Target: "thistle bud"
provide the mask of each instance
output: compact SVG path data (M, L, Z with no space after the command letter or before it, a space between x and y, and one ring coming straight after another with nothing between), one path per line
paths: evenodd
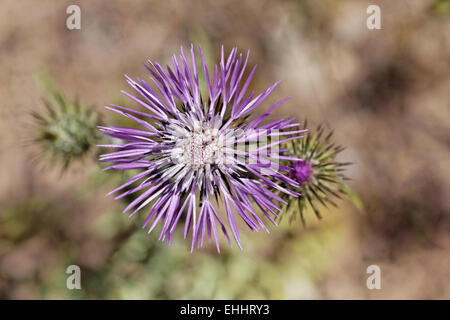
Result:
M290 216L291 220L299 215L303 224L305 224L304 214L309 206L318 218L322 218L320 210L320 206L326 206L331 205L337 207L336 198L341 199L344 197L349 197L357 207L361 207L361 203L357 196L354 194L345 182L348 178L344 174L346 167L352 163L336 161L337 154L344 150L344 147L337 145L331 141L333 131L326 133L323 126L319 125L316 130L307 132L303 139L294 140L284 144L282 148L287 148L290 155L299 160L290 160L285 162L285 165L291 168L289 175L293 179L299 184L298 188L291 189L301 194L299 197L293 197L281 195L286 202L283 209L284 214ZM302 126L306 128L307 122Z
M90 108L80 104L78 101L73 101L66 97L49 76L45 74L41 74L38 79L42 92L42 98L48 112L40 113L34 112L33 115L37 122L36 132L34 140L40 144L43 150L43 154L48 156L63 163L64 168L68 167L72 160L81 158L86 155L91 148L96 145L98 136L96 127L99 123L99 115Z

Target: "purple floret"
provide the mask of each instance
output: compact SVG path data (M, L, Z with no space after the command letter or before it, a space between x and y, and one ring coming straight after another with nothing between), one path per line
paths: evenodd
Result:
M301 186L302 186L311 179L312 175L312 169L311 165L308 161L302 160L293 163L293 167L291 170L291 177L295 179L299 184Z

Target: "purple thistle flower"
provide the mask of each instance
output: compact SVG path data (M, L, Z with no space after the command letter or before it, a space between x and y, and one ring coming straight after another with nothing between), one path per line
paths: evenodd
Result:
M136 96L122 91L127 96L145 108L146 112L139 111L115 105L106 108L136 121L143 129L116 127L98 127L110 137L121 139L123 143L103 146L116 148L120 150L102 155L100 161L115 163L104 170L114 169L121 170L139 169L143 170L109 194L121 192L116 199L138 192L141 193L123 210L133 215L151 203L151 208L143 227L149 226L149 234L159 222L163 225L159 239L170 243L176 226L183 215L185 221L184 238L192 231L192 250L203 245L206 232L210 242L212 234L220 253L217 227L221 229L231 246L230 238L223 220L227 220L229 228L238 246L242 248L236 220L237 215L253 230L268 230L253 204L274 224L280 210L275 201L286 203L275 191L292 196L298 195L291 187L298 187L298 183L289 176L289 167L279 165L277 159L291 159L278 154L287 150L278 149L279 144L299 138L298 134L305 130L291 129L299 126L293 119L282 119L265 124L261 124L271 112L289 98L276 102L269 110L252 120L248 120L250 112L262 103L277 86L277 82L257 96L253 92L245 96L256 68L255 66L241 87L249 56L238 55L235 47L226 59L222 47L220 64L211 73L206 64L204 55L200 45L201 67L206 83L207 99L200 94L199 73L194 49L191 44L190 57L185 55L182 47L180 57L172 56L172 65L165 70L157 63L150 61L146 67L151 75L150 79L153 86L141 79L133 80L126 75L127 82L140 95ZM226 217L220 217L217 208L220 203L224 206Z

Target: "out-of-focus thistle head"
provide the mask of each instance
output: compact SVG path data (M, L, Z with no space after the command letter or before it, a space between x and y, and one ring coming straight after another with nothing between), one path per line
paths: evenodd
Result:
M62 91L57 87L52 79L46 74L40 74L38 79L42 89L42 98L47 109L47 113L41 113L33 112L34 117L38 123L36 130L35 141L41 144L44 155L48 155L56 160L62 161L65 169L70 164L72 160L83 157L92 147L96 145L98 136L96 128L99 123L99 117L92 109L82 105L77 101L73 101L66 97Z
M298 182L299 186L291 189L301 194L298 198L282 196L287 202L283 207L283 212L292 219L299 215L303 224L305 224L304 213L309 206L320 220L321 218L320 209L320 205L326 206L330 204L336 207L335 198L349 197L357 207L360 207L360 201L350 189L345 182L348 178L344 175L345 167L352 163L336 161L336 156L345 148L332 142L333 131L326 132L323 125L319 125L316 130L309 130L303 139L291 141L287 143L283 143L282 147L288 149L291 155L300 160L287 161L283 164L290 167L289 176ZM307 123L305 119L304 128L306 128Z
M124 94L145 108L145 112L115 105L106 108L134 120L142 128L100 127L108 136L119 139L122 143L102 146L116 148L120 150L102 155L100 161L115 163L106 169L130 170L139 168L141 172L110 193L122 192L115 198L120 198L137 192L141 193L123 210L131 216L150 204L151 208L143 227L148 226L150 233L159 222L162 226L159 239L170 243L176 226L182 215L185 222L184 238L192 231L191 249L202 246L206 235L210 242L213 235L219 252L217 228L221 229L231 246L227 230L229 228L238 246L242 249L236 218L240 218L252 230L268 230L259 212L274 224L279 212L278 201L285 202L275 191L291 196L298 194L287 186L298 187L298 183L288 176L289 168L278 164L279 143L300 138L297 123L292 119L282 119L262 124L268 115L286 99L277 102L262 115L251 120L250 113L263 102L276 87L278 82L260 94L246 93L255 71L255 67L241 86L249 55L244 56L233 49L226 59L222 46L220 63L210 72L200 46L200 67L197 66L197 59L192 45L190 55L186 56L181 47L181 57L172 56L172 65L165 70L157 63L149 61L150 83L140 79L133 80L127 76L127 81L138 95ZM202 71L207 90L206 95L201 95L198 69ZM217 210L219 206L225 210L222 217ZM223 221L225 218L228 223L228 228Z

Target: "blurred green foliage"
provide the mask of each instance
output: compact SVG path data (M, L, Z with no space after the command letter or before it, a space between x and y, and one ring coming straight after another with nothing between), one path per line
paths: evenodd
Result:
M435 0L432 4L430 8L431 8L431 12L432 11L439 14L450 14L450 0Z

